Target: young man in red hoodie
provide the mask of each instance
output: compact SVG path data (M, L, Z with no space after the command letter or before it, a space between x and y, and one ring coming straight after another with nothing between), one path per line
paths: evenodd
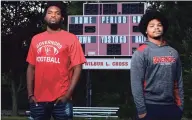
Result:
M86 62L82 49L81 45L79 41L75 35L61 29L62 22L64 21L64 13L63 2L49 2L45 10L44 20L47 26L47 30L44 32L38 34L33 37L31 42L27 58L27 62L29 63L27 70L27 80L28 96L30 103L30 107L31 117L35 120L50 120L50 117L53 116L55 120L68 120L72 119L73 114L73 110L72 103L70 102L73 91L78 81L82 68L82 64Z
M168 22L166 18L160 12L156 11L149 11L144 14L139 24L139 28L142 34L147 37L147 41L137 49L134 53L132 57L131 66L131 85L134 101L136 105L138 116L138 120L181 120L183 110L184 102L183 82L182 75L182 70L180 58L178 52L173 48L168 45L166 41L163 37L166 32L168 28Z

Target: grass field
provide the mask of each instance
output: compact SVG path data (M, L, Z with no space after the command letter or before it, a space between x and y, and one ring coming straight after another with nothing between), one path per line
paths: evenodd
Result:
M1 120L30 120L26 117L15 117L10 116L6 117L1 117ZM87 120L89 119L83 118L73 118L73 120ZM92 118L92 120L106 120L106 118ZM110 118L107 120L119 120L121 119L116 119ZM50 119L53 120L55 119Z
M26 117L1 117L1 120L28 120L28 118Z

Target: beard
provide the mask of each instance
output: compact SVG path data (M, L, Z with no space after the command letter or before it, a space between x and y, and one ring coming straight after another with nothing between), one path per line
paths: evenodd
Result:
M162 35L158 36L152 38L156 40L161 40L162 36Z
M61 28L61 20L58 22L52 23L48 21L45 20L46 25L51 29L54 30L59 30L57 29Z
M163 36L163 32L159 33L161 34L151 37L156 40L161 40L161 39Z

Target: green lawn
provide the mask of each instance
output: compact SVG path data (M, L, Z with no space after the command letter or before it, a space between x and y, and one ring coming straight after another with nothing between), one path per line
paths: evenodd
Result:
M26 117L1 117L1 120L28 120L28 118Z
M28 120L28 118L26 117L13 117L9 116L11 117L1 117L1 120ZM92 118L92 120L106 120L106 118ZM72 120L87 120L89 119L81 118L75 118ZM107 120L119 120L121 119L116 119L110 118ZM183 118L182 120L192 120L192 119ZM51 120L53 120L52 118Z
M1 116L1 120L28 120L28 118L26 117L14 117L10 116L6 117L3 116L2 118ZM92 120L106 120L106 118L94 118L96 119L92 118ZM87 120L89 119L81 118L75 118L72 120ZM107 119L110 120L119 120L117 119L109 118L111 119ZM52 118L52 120L53 120L53 119Z

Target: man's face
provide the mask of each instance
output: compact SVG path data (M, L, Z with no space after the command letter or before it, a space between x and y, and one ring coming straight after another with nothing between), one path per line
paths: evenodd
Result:
M160 38L162 36L163 32L163 27L160 21L156 19L152 19L154 20L151 20L148 24L146 32L147 32L147 36L151 38Z
M50 27L52 29L58 29L59 26L60 28L60 24L63 18L61 14L61 12L60 8L59 8L55 6L52 6L48 8L44 19L45 19L46 24L47 22L48 27Z

